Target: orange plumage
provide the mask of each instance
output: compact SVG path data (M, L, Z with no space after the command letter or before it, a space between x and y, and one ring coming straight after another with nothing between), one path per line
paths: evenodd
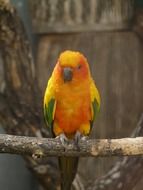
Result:
M55 136L61 136L61 141L63 142L63 133L66 138L73 138L77 139L77 134L85 135L89 134L91 129L97 113L100 107L100 96L91 76L88 63L85 57L81 53L77 52L69 51L64 51L60 56L55 67L51 77L48 82L48 84L45 92L44 101L44 113L45 119L52 132ZM62 190L69 190L72 182L74 178L76 172L78 159L74 158L67 157L69 158L60 158L59 161L61 170L62 180L63 178L62 185Z
M91 84L93 81L91 78L88 64L86 58L78 52L66 51L61 54L55 67L49 84L45 94L44 102L46 105L49 100L49 95L54 97L56 106L54 114L53 133L54 131L55 136L59 135L60 133L64 133L68 136L73 136L76 132L78 130L85 135L89 134L90 130L90 122L92 119L92 108L91 101L92 103L91 91ZM63 68L68 67L73 68L72 69L73 76L71 82L65 82L62 77ZM100 100L98 92L95 86L96 93L97 95L96 100L98 104ZM54 92L49 92L49 89L53 91Z

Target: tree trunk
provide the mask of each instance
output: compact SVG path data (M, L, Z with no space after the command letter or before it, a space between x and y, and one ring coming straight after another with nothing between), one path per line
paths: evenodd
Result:
M0 0L0 39L1 53L3 60L3 69L4 73L3 77L4 85L0 94L0 104L2 105L0 109L0 119L6 131L10 134L30 136L42 136L42 123L41 104L39 103L38 96L40 93L35 76L35 67L33 61L30 47L25 32L23 25L20 19L15 10L10 4ZM33 171L35 175L45 187L51 189L55 189L59 182L58 180L57 166L55 160L49 158L43 163L39 163L32 159L32 157L25 156L24 158L27 162L28 167Z

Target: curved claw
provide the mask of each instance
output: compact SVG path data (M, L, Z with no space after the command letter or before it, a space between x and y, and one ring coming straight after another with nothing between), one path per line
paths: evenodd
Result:
M75 141L74 141L76 146L78 146L80 139L81 141L82 135L78 130L75 134L75 138L74 136Z
M89 138L89 136L83 136L80 131L77 131L74 138L76 140L74 141L76 146L79 148L79 142L82 141L87 141Z
M65 134L63 133L60 134L60 135L55 138L59 138L64 148L67 148L69 143L69 141Z

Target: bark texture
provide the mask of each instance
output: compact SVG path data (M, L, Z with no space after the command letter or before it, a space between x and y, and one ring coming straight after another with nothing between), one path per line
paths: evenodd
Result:
M38 157L43 157L54 156L58 157L63 156L87 157L92 156L90 157L117 156L136 156L143 155L143 137L130 138L114 139L109 139L83 140L78 144L78 148L74 143L70 142L67 146L67 148L64 148L59 139L58 139L27 137L8 135L0 135L0 152L3 153L20 154L24 155L28 155Z
M37 83L35 76L35 67L33 62L32 55L29 43L22 23L15 9L6 1L0 0L0 47L3 65L2 66L3 75L0 96L0 120L5 129L9 134L30 136L37 136L41 138L43 131L41 126L45 125L42 122L43 120L41 112L42 105L42 100L37 99L40 92ZM27 166L32 170L35 175L39 180L44 187L51 189L56 189L59 183L59 179L57 169L57 165L55 160L51 158L47 158L44 162L39 162L32 159L32 157L24 156L24 157L27 162ZM42 136L48 136L47 130Z

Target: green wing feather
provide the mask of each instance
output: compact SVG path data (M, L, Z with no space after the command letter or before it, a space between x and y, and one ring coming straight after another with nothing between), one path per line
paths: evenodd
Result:
M52 135L53 136L54 136L53 129L53 119L54 121L53 115L54 111L55 107L54 109L55 105L55 99L51 99L48 103L49 104L45 104L44 107L44 116L46 123L50 130L49 130Z
M52 98L48 103L49 104L45 104L44 107L44 114L45 120L48 126L51 126L53 121L53 114L55 102L56 101Z
M54 90L52 80L52 78L50 78L50 81L49 79L48 84L45 92L44 101L44 116L45 120L50 132L52 135L53 136L54 136L53 131L53 124L55 112L56 106L56 101L54 97Z
M91 99L91 103L92 117L90 123L91 129L93 126L93 124L97 116L100 109L100 97L98 89L97 89L95 84L93 80L91 78L90 89Z
M91 107L92 105L93 115L92 120L90 121L91 129L93 126L93 124L97 116L100 109L99 103L98 105L96 98L95 100L94 98L94 102L93 100Z

